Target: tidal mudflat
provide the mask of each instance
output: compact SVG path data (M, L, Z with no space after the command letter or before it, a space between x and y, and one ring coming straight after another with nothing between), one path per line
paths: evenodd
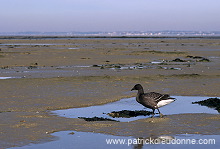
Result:
M6 148L20 146L24 146L31 143L39 143L56 140L57 138L53 136L53 132L60 132L69 130L78 133L82 132L86 133L91 132L106 135L121 136L125 137L129 136L146 138L156 133L159 136L172 134L174 137L179 134L206 135L219 135L219 120L220 118L218 113L202 113L186 112L190 109L182 109L184 113L178 113L178 109L172 106L175 102L167 107L171 110L166 113L167 116L161 119L157 117L152 119L147 117L128 122L102 121L96 121L90 122L77 118L67 118L51 114L51 111L102 105L121 100L119 99L134 97L135 93L129 91L134 84L141 83L146 88L145 92L152 91L163 93L167 93L173 96L194 96L219 97L220 79L220 38L71 38L61 37L57 38L33 37L17 37L13 38L5 37L1 37L0 42L0 72L1 94L0 115L1 119L0 126L0 148ZM191 106L202 107L196 104Z

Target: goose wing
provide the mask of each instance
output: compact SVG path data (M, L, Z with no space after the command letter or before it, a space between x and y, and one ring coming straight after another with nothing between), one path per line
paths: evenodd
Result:
M148 93L143 94L140 96L140 100L139 104L140 103L144 106L148 108L154 109L160 107L161 107L170 103L174 101L173 99L175 99L171 97L167 94L162 94L154 92L150 92Z
M174 99L175 98L171 98L168 94L162 94L154 92L148 92L150 93L145 93L144 96L144 98L147 98L148 100L152 100L157 103L162 100Z

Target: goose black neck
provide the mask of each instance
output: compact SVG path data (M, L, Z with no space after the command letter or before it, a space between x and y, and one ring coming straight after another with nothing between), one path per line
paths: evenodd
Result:
M138 94L144 94L144 91L142 87L139 89L138 90Z

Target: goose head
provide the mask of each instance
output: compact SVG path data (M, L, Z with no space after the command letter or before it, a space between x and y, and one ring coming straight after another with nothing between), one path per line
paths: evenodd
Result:
M142 90L144 88L140 85L142 84L136 84L131 90L131 91L136 90Z

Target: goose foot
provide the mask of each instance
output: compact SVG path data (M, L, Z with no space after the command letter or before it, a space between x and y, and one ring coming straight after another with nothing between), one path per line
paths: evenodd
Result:
M153 118L155 114L152 114L151 118Z
M152 113L153 113L151 117L152 119L154 117L155 113L154 114L155 109L153 109Z

